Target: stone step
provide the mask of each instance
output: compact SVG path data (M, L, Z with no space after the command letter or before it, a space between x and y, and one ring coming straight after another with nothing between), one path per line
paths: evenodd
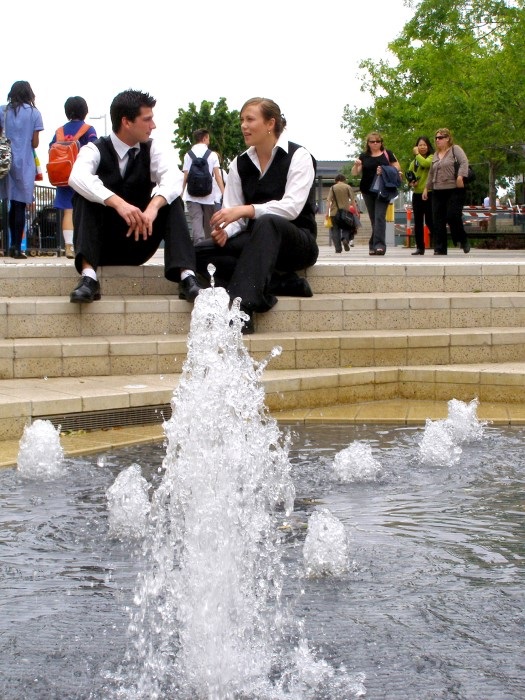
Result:
M310 298L282 297L270 312L256 315L257 331L262 332L301 332L428 329L437 328L516 327L525 326L525 292L436 293L431 292L393 293L318 294ZM152 295L143 297L105 296L100 300L91 304L71 304L68 299L53 297L0 297L0 339L86 337L142 335L174 335L188 333L192 305L173 297Z
M398 248L389 249L384 257L369 256L367 248L353 248L339 256L327 246L321 246L318 263L304 273L316 294L330 293L453 292L525 292L525 259L511 251L500 251L500 256L494 255L494 251L474 251L467 257L453 250L446 258L427 255L423 257L412 257L408 249ZM0 262L0 295L5 298L28 297L59 297L66 302L79 277L70 260L63 258L51 258L48 263L36 258L21 262L4 257ZM166 280L163 273L162 253L157 253L152 260L140 267L120 267L100 268L99 273L103 297L124 296L154 296L163 295L177 298L178 285Z
M510 424L505 404L515 404L512 414L514 424L525 424L525 373L523 363L473 364L452 366L361 368L324 368L305 370L267 370L261 379L266 393L265 403L272 412L283 412L281 418L288 421L301 420L309 409L332 405L365 402L383 401L395 398L435 401L447 401L453 398L468 402L477 397L499 422ZM170 403L181 374L150 375L99 377L86 375L81 378L52 378L4 380L0 386L0 440L18 439L22 436L24 427L37 419L48 419L65 432L155 423L160 424L170 416ZM333 409L325 422L337 422L337 412Z
M258 361L266 360L274 347L281 347L281 354L272 359L271 366L277 370L298 370L325 367L329 368L443 365L488 362L496 363L525 361L525 329L519 327L389 330L259 333L244 338L251 356ZM0 379L99 376L146 374L150 375L180 372L187 353L187 334L156 335L115 335L88 337L29 338L0 341Z
M447 401L452 398L493 402L496 416L502 404L525 402L525 257L517 251L473 251L467 256L453 249L447 257L411 257L408 249L390 248L384 258L369 257L366 246L339 255L322 244L318 263L305 273L316 295L310 299L282 298L272 312L256 316L257 333L244 339L255 360L266 360L274 346L282 346L282 355L273 358L263 378L269 408L273 411L287 410L289 421L304 410L331 404L389 400L394 398ZM160 422L169 415L169 403L186 355L192 305L178 299L178 286L164 279L161 251L145 266L100 269L103 299L85 307L69 303L69 294L79 276L66 258L20 261L0 258L0 439L20 439L24 426L37 418L49 418L69 431Z

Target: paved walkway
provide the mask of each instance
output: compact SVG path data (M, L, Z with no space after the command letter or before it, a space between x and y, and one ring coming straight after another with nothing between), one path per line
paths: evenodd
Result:
M319 262L333 261L339 263L368 261L375 264L392 263L404 263L414 265L425 263L443 264L445 258L441 256L434 256L432 250L427 251L424 256L412 256L413 248L407 248L403 246L389 246L385 256L369 256L367 245L357 244L348 251L344 251L340 254L336 254L334 248L324 243L326 236L321 232L320 239L320 249ZM446 258L446 262L463 263L471 261L479 262L484 261L493 263L513 261L520 265L525 265L525 250L492 250L477 248L472 248L470 253L466 255L458 248L451 248ZM0 257L0 265L15 265L19 266L34 265L52 265L72 267L74 262L62 256L34 256L21 261L8 257ZM161 248L153 257L149 263L163 264L163 250Z

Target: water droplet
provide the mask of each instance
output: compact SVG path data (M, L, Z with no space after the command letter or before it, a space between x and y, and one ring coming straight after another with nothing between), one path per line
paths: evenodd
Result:
M215 286L215 284L214 275L216 271L216 267L211 263L209 263L207 267L207 270L210 276L210 283L212 290Z

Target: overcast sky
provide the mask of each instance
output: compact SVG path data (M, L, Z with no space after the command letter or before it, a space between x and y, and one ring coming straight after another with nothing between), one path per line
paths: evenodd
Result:
M154 137L171 142L178 109L194 102L198 107L203 99L214 101L225 96L229 109L239 109L246 99L255 96L271 97L278 103L287 120L289 138L307 147L318 160L338 160L347 158L346 134L339 128L345 104L362 106L369 103L356 78L361 59L386 57L386 44L397 36L412 13L400 0L341 0L332 4L294 0L252 3L236 0L158 3L89 0L84 5L56 0L43 2L20 0L2 5L2 57L0 75L0 104L5 104L10 87L15 80L29 80L45 123L38 152L45 168L48 144L56 128L66 121L62 106L69 95L82 95L87 101L92 122L100 136L104 131L104 119L92 119L105 113L110 130L109 105L114 95L128 87L148 91L157 99Z

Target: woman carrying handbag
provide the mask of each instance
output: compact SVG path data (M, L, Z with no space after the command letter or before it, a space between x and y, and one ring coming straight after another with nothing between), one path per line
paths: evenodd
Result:
M327 212L331 218L330 239L334 245L336 253L342 253L342 247L348 252L353 244L353 240L355 232L348 228L341 226L337 216L340 210L348 212L352 206L354 210L354 222L357 226L359 222L358 217L358 209L353 190L346 182L346 177L342 174L336 175L334 185L330 188L327 199Z

